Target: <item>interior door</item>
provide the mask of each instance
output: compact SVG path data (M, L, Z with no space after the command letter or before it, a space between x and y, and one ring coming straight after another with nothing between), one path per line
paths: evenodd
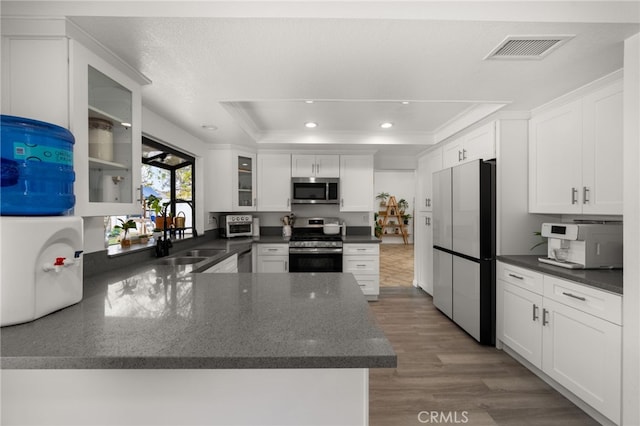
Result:
M452 250L459 253L478 259L480 258L480 159L452 168Z
M437 308L450 318L453 318L453 297L452 290L453 268L453 255L434 248L433 253L433 303Z
M452 169L449 168L433 173L433 245L452 250L452 214L451 207L452 198L451 185Z
M452 283L453 303L453 320L468 333L477 340L480 341L480 264L457 256L453 256L452 263L454 273Z

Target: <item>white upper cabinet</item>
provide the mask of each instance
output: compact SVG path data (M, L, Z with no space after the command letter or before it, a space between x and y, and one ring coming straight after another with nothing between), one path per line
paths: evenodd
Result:
M206 179L207 211L219 212L256 211L256 154L228 147L209 151L207 159Z
M295 154L291 156L291 177L340 177L340 155L319 155Z
M478 159L488 160L496 157L495 148L495 122L491 122L471 131L463 136L445 144L443 148L443 167L450 167Z
M340 155L340 212L354 211L365 212L374 210L374 178L373 155Z
M583 214L622 214L623 186L623 171L622 167L623 153L623 96L622 81L587 96L583 99L583 168L582 183L583 187L582 200Z
M21 20L18 26L9 19L3 39L2 64L3 70L2 91L2 113L53 123L69 129L74 136L74 171L76 175L74 190L76 200L74 214L81 216L140 214L142 210L141 199L141 86L144 82L142 78L134 78L117 64L107 60L66 35L64 26L51 27L56 34L42 34L42 21Z
M416 189L416 205L417 211L424 211L422 212L432 211L433 206L432 173L442 169L443 157L442 148L438 148L419 158L418 163Z
M142 201L141 188L141 94L140 86L84 47L74 41L72 45L72 72L73 76L72 105L77 106L72 111L71 130L76 139L74 166L76 177L75 189L76 197L75 214L85 216L140 214Z
M266 154L260 153L258 156L258 186L257 211L291 211L291 155L287 154Z
M569 103L534 116L530 121L529 162L529 212L534 213L577 214L622 214L622 82L619 81Z

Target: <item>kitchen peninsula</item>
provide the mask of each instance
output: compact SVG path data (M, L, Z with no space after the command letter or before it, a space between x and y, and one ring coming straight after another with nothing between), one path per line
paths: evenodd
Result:
M221 274L193 273L193 265L164 266L153 260L124 271L98 275L85 280L85 294L82 302L30 323L2 328L2 421L11 424L209 424L368 424L368 368L396 367L396 356L389 342L377 326L353 274L316 274Z

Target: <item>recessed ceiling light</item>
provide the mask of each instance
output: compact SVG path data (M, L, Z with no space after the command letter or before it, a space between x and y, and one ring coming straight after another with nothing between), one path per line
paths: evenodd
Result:
M210 124L206 124L201 126L203 129L208 130L214 131L218 129L218 127L214 125Z
M312 100L305 100L305 103L309 104L313 104L315 102Z
M121 122L121 125L126 128L130 128L132 125L131 123L125 122Z
M318 124L314 122L306 122L305 125L305 127L310 128L314 128L318 126Z
M407 105L411 102L407 101L402 101L401 104L406 105Z
M393 123L389 122L384 122L380 124L380 127L384 129L388 129L392 127L393 127Z

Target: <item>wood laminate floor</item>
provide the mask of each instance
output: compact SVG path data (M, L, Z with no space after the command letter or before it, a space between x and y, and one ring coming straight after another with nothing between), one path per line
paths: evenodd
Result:
M397 287L393 288L381 288L379 301L369 304L378 322L398 355L398 367L394 369L370 369L370 426L396 426L430 424L507 425L548 425L577 426L598 425L594 420L507 354L492 347L481 346L435 308L429 295L416 288ZM422 423L418 419L419 412L426 412L421 415Z
M403 245L405 244L380 244L380 287L413 287L414 267L414 248L413 244Z

